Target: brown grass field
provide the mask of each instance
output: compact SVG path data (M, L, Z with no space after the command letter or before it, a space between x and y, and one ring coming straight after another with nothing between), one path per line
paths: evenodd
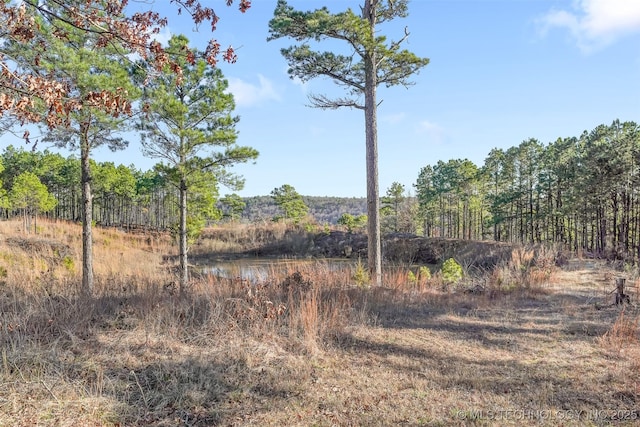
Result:
M364 288L353 284L353 272L331 270L324 262L291 264L291 271L274 273L263 283L252 284L236 279L196 276L186 297L174 292L172 270L167 258L176 253L167 236L126 234L115 230L95 230L96 291L93 299L79 299L81 229L75 225L41 222L39 235L23 235L19 222L2 221L0 229L0 426L443 426L491 425L572 426L637 425L640 417L640 357L638 275L635 269L615 270L602 261L572 259L561 268L553 267L547 252L517 247L510 262L448 286L437 273L430 280L411 281L400 267L385 275L385 288ZM613 305L613 278L625 276L632 303L621 307Z

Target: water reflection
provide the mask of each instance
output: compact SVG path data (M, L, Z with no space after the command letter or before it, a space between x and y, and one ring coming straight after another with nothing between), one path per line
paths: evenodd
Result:
M212 265L199 267L203 274L209 274L224 278L238 278L252 282L259 282L266 281L271 274L282 273L290 274L304 267L310 269L317 266L332 271L338 271L347 269L352 270L358 262L351 259L307 259L275 258L243 258L235 260L225 260L217 261Z

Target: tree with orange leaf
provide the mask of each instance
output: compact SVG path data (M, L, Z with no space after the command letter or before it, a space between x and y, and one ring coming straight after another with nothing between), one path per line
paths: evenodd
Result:
M153 36L169 24L168 19L151 10L131 13L128 0L21 0L0 2L0 96L0 116L12 116L21 123L45 123L51 128L67 125L68 114L80 108L82 103L88 99L109 113L117 115L127 112L131 105L120 97L117 88L103 88L92 93L85 93L79 98L67 81L43 72L39 66L41 57L50 48L53 38L66 43L71 31L84 33L93 37L97 49L116 45L122 51L122 55L135 54L154 64L156 71L161 71L171 62L164 48ZM214 31L220 18L212 8L203 6L200 0L169 0L180 15L184 13L197 25L208 23ZM217 40L211 39L203 54L209 64L215 66L219 58L232 63L237 59L232 47L223 49ZM6 47L7 43L12 44L17 43L34 53L28 58L14 57ZM241 12L247 11L251 5L250 0L238 0L238 7ZM180 67L174 62L171 68L179 75ZM193 54L186 53L192 63L196 60ZM225 0L226 6L231 6L235 1Z
M153 36L169 23L167 19L152 11L128 13L128 0L22 0L0 2L0 115L4 120L11 119L21 125L33 123L45 125L50 131L45 140L61 146L79 149L81 158L83 211L83 265L82 288L84 294L91 296L93 291L92 242L92 206L90 156L92 148L105 144L113 149L122 148L127 143L117 136L117 130L122 129L125 119L131 112L137 89L132 85L128 68L135 65L130 60L132 53L152 65L151 70L159 74L168 68L180 78L182 68ZM204 7L198 0L169 0L181 13L185 10L196 25L209 22L213 31L219 19L212 8ZM203 55L209 66L215 66L220 57L229 62L236 60L232 47L224 51L216 40L211 40ZM181 53L189 63L195 63L197 54L187 48ZM239 10L245 12L250 6L250 0L239 0ZM31 142L29 132L24 131L24 140ZM233 4L233 0L226 0L227 7Z

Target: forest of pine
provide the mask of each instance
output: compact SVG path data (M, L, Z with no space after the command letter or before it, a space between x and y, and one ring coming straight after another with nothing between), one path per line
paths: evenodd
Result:
M615 121L609 125L601 125L576 137L560 138L546 145L533 138L505 150L496 148L489 152L483 165L477 165L467 159L454 159L424 166L419 172L413 189L395 183L382 198L383 231L411 233L430 237L487 240L522 243L559 243L572 250L611 256L636 256L640 251L640 198L637 189L640 179L640 129L636 123ZM53 219L79 221L81 208L80 163L78 159L47 151L35 151L9 146L0 154L4 217L39 213ZM94 220L97 225L162 230L172 228L178 219L177 188L163 177L160 168L144 171L110 162L93 162L94 186ZM278 216L278 206L270 195L241 198L235 194L222 196L214 193L217 208L208 216L209 223L233 220L245 222L268 221ZM319 224L336 224L343 214L360 215L366 213L366 198L302 197L309 210L309 220ZM47 207L39 202L19 199L24 189L24 174L33 174L56 201Z
M615 121L610 125L601 125L576 137L560 138L546 145L533 138L506 150L494 149L488 155L483 166L479 167L466 160L453 160L424 167L420 172L416 188L426 235L472 239L494 239L498 241L529 243L560 243L572 250L611 255L634 255L640 250L640 201L637 188L640 182L640 133L637 123Z
M79 221L81 212L80 161L74 156L65 157L60 154L49 151L33 151L10 145L0 155L0 178L2 185L0 202L5 218L11 218L17 215L36 214L52 219ZM178 220L178 189L158 170L141 171L133 165L117 165L112 162L92 162L94 201L93 219L97 225L127 229L165 230L173 227ZM222 221L236 220L244 222L270 221L279 214L279 208L271 196L246 197L239 200L240 206L237 210L238 195L212 195L217 207L210 213L208 220L212 223ZM310 216L319 224L335 224L342 214L362 215L366 210L366 198L359 198L303 196L303 200L310 210ZM34 175L56 202L44 209L36 198L22 202L15 197L20 192L16 182L21 175ZM189 197L195 199L199 197L198 191Z

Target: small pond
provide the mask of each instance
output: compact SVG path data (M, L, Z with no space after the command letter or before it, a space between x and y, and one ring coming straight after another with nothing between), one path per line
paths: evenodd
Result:
M286 273L289 271L293 272L303 267L308 268L321 267L333 271L337 271L345 269L354 269L357 263L357 260L334 258L336 259L304 259L282 258L265 258L256 257L252 258L243 258L232 260L220 260L212 262L210 265L201 265L197 267L200 271L204 273L226 278L239 278L253 282L258 282L266 280L269 276L275 273Z
M203 264L196 266L202 273L227 278L239 278L253 282L259 282L267 280L270 275L279 274L291 274L296 271L302 269L312 269L316 268L330 271L355 270L356 266L360 262L363 267L367 268L366 260L359 261L353 259L335 258L312 258L312 259L250 257L231 260L222 260L210 261L207 265ZM415 269L419 266L414 265L410 266L386 265L382 269L395 269L399 268L406 269L410 268ZM434 271L434 266L429 266L432 272Z

